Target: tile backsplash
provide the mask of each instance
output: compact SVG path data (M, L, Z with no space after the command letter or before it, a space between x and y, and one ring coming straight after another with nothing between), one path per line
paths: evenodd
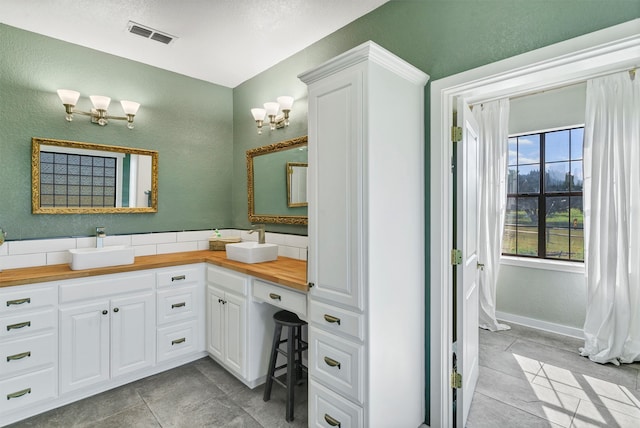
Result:
M0 270L69 263L71 259L67 250L77 248L87 248L96 246L96 237L80 237L78 238L67 238L15 241L7 241L0 248ZM135 255L140 256L192 251L209 249L209 239L213 234L212 230L203 230L199 231L169 232L106 236L104 246L122 245L131 246L135 249ZM266 232L266 242L277 244L279 248L279 255L285 257L306 260L308 241L307 236L291 235ZM233 229L220 230L223 237L240 236L243 241L257 241L257 233L250 234L249 231Z

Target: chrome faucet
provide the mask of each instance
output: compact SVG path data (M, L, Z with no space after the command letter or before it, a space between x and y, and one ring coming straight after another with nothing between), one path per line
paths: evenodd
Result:
M104 239L106 236L105 227L96 227L96 248L103 248L104 244Z
M252 231L251 229L248 233L250 234L256 231L258 232L258 243L260 244L264 244L266 243L265 238L265 228L264 224L259 224L261 225L256 225L252 226Z

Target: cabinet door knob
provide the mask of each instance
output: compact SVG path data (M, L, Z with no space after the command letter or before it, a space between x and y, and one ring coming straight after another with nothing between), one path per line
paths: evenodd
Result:
M277 294L273 293L269 293L269 296L271 299L281 301L281 296Z
M327 414L325 414L324 417L325 421L331 426L340 428L341 427L341 423L339 421Z
M340 326L341 322L340 318L335 317L328 314L325 314L324 317L325 320L330 323L336 323Z
M107 315L108 313L108 311L107 310L103 310L102 313L103 315Z
M119 307L118 309L117 307L112 310L117 313L118 311L119 313Z
M18 360L32 356L30 351L26 351L28 352L25 352L9 356L6 357L6 361L8 362Z
M315 285L315 283L311 282L309 282L308 285L309 288L313 288Z
M27 304L31 303L31 302L30 298L24 298L22 299L10 300L6 302L6 306L8 307L14 305L19 305L27 303Z
M329 357L325 356L324 359L325 363L331 367L336 367L339 369L341 369L341 363Z
M27 322L23 322L6 326L7 331L9 331L13 329L18 329L31 326L31 322L29 321L25 321Z
M26 388L26 389L19 391L13 393L7 394L7 400L18 398L23 396L29 393L31 393L31 388Z

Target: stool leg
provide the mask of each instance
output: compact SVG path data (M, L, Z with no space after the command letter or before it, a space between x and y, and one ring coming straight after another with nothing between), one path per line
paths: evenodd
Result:
M296 382L295 377L295 328L288 328L287 353L287 380L286 378L287 390L286 415L285 419L288 423L294 420L294 387Z
M276 324L275 326L272 347L269 364L269 369L267 375L265 388L263 397L263 401L269 401L271 393L273 383L273 379L275 372L277 357L277 350L279 346L279 343L282 329L282 325Z
M296 344L297 348L296 357L296 381L300 381L303 377L302 366L302 326L298 326L296 329Z

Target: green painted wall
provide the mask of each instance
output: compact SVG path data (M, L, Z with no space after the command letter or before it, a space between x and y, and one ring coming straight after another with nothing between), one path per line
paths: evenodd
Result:
M212 84L0 24L0 226L7 231L9 240L66 236L90 235L96 226L105 226L108 234L231 227L232 131L232 89ZM88 215L31 215L31 179L30 160L31 140L33 136L159 150L159 211L153 214ZM80 110L90 109L89 95L98 94L112 97L110 113L122 116L119 99L131 99L141 103L134 130L127 130L125 122L113 121L104 128L91 124L86 116L76 116L72 124L64 121L64 109L56 93L59 88L76 89L82 94L78 104Z
M234 89L234 146L233 217L237 226L247 226L246 213L246 177L242 177L242 155L247 149L306 134L306 90L296 76L347 50L368 40L372 40L429 74L432 81L640 17L640 2L632 0L403 0L390 2L242 84ZM256 135L249 109L284 94L293 95L296 99L293 109L291 126L288 130ZM268 229L305 234L305 227L279 226ZM429 103L425 107L426 138L425 145L429 146ZM425 149L425 165L429 165L429 150ZM427 367L429 367L429 337L427 337ZM429 175L427 171L425 188L429 189ZM429 86L427 86L424 99L429 100ZM427 369L427 402L429 387L429 373ZM426 260L430 260L428 244ZM429 293L425 305L429 307ZM427 228L430 220L425 218Z

